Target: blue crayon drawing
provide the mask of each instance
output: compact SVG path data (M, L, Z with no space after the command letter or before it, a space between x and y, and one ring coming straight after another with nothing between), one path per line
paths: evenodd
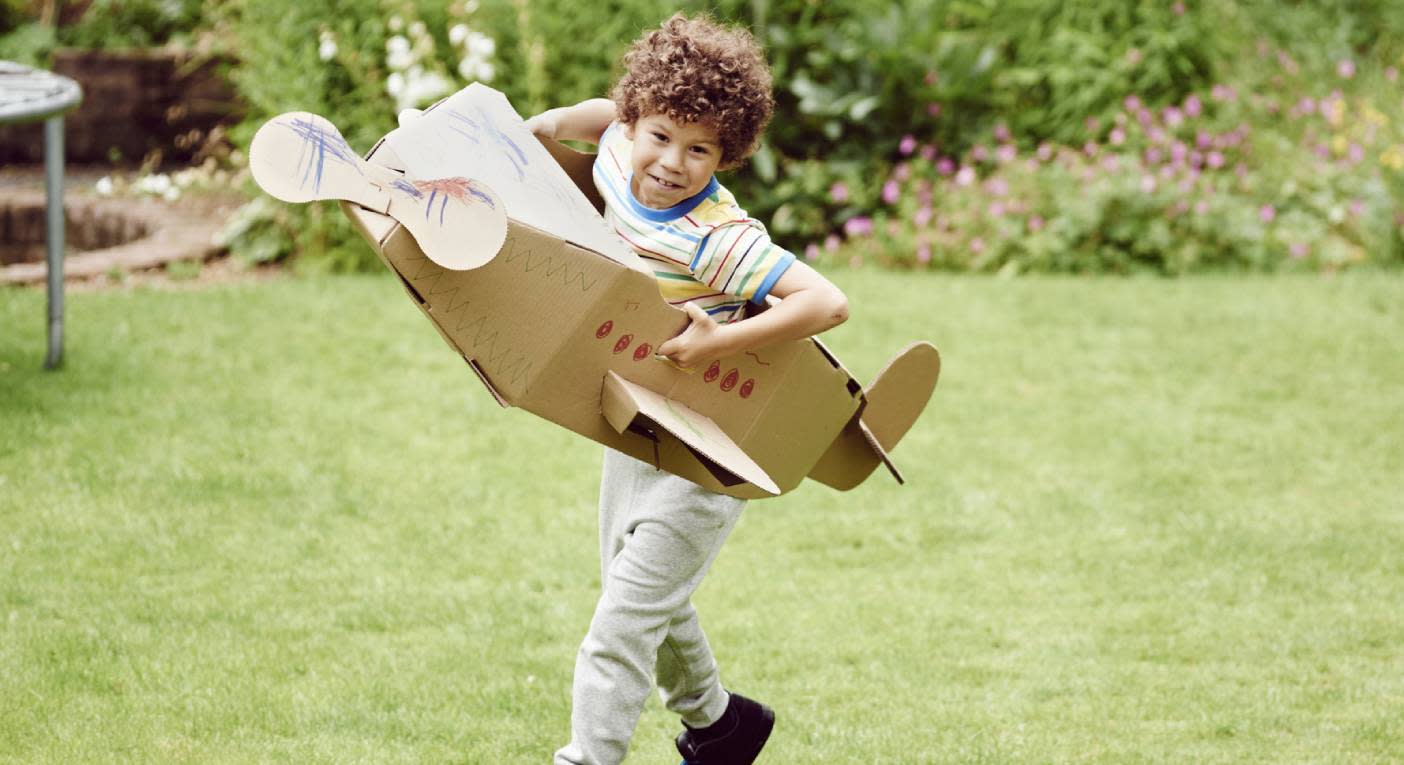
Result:
M359 165L360 159L334 127L325 127L313 121L301 118L295 118L290 121L279 123L299 136L303 141L302 151L299 156L297 168L302 174L301 187L305 187L310 179L315 193L320 193L320 186L326 162L328 158L351 167L363 175Z
M445 108L445 112L453 121L449 128L477 144L482 145L484 138L497 147L506 159L511 162L517 174L519 182L525 180L525 169L530 163L524 151L504 132L494 123L490 115L480 108L475 108L477 119L452 109Z

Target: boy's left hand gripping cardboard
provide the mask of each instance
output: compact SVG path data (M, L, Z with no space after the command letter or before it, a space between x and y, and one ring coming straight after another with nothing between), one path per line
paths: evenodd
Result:
M431 322L503 406L516 406L717 492L744 498L770 497L791 490L807 476L838 489L852 489L882 463L901 481L889 454L925 407L940 373L939 353L930 343L916 342L903 349L865 389L818 340L809 338L710 362L689 374L654 356L654 349L688 325L687 313L662 301L653 273L610 231L599 214L590 169L593 157L530 134L502 94L474 84L425 112L419 120L384 137L362 161L327 120L303 112L273 117L256 135L250 150L250 168L262 189L287 202L342 199L342 208Z

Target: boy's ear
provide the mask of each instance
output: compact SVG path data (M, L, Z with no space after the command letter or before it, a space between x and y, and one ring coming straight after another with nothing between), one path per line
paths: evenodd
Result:
M621 123L622 130L625 138L631 141L635 140L635 133L634 124L630 123Z

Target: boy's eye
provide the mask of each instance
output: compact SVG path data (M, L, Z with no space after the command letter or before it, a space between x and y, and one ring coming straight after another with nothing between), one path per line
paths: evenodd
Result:
M701 155L705 155L709 153L708 147L698 145L691 147L693 152Z
M667 142L667 137L663 134L658 132L654 132L653 135L655 139L661 142Z

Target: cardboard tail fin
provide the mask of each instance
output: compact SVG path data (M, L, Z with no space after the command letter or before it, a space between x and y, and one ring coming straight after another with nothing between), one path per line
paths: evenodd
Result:
M941 356L933 345L923 341L908 345L879 373L873 383L864 390L866 404L845 427L808 476L835 489L848 490L862 483L880 464L884 464L900 483L903 479L888 455L905 435L927 404L939 377Z

